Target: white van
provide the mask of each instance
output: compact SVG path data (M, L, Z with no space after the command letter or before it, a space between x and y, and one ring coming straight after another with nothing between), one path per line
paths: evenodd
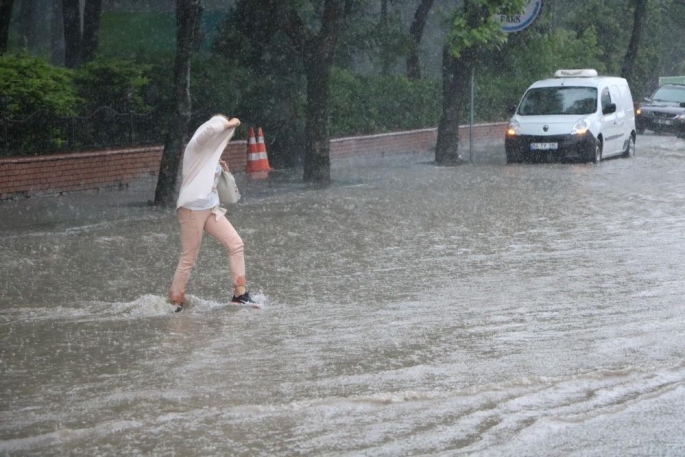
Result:
M634 105L629 87L625 78L598 76L596 70L584 69L580 70L557 70L554 77L536 82L528 88L515 110L506 132L505 143L507 163L514 163L571 158L598 163L604 158L619 155L630 157L635 154L635 141L636 135Z

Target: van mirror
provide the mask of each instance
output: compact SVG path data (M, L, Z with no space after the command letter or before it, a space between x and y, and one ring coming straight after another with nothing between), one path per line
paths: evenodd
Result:
M615 103L611 103L603 107L603 114L606 115L610 114L615 113L617 108Z
M508 109L508 113L513 116L516 112L517 105L511 105Z

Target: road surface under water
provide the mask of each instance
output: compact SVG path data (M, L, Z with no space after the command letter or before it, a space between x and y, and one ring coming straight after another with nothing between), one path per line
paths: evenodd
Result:
M0 203L0 455L361 455L608 456L685 454L685 275L685 139L639 135L637 157L586 164L505 165L500 144L479 153L473 166L435 167L429 155L354 160L334 165L332 187L321 189L302 185L299 173L277 172L264 182L237 175L245 199L228 215L245 241L249 286L264 310L232 308L226 256L216 241L206 236L188 291L193 308L175 315L165 299L179 250L176 215L145 205L153 193L149 182L124 190Z

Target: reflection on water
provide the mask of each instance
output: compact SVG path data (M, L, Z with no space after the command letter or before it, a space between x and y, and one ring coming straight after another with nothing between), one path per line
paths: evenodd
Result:
M407 455L424 454L539 455L676 455L685 453L682 432L685 371L682 340L685 245L682 241L685 145L682 140L643 136L638 158L592 165L566 164L504 166L499 151L469 167L436 168L425 154L387 160L348 162L333 169L334 185L324 189L303 185L297 173L277 172L266 181L237 176L245 199L229 216L245 241L248 279L264 310L238 309L229 305L231 291L225 255L213 239L206 237L188 289L193 307L178 316L164 300L179 250L175 214L146 206L151 183L130 190L2 203L0 217L0 453L28 455Z

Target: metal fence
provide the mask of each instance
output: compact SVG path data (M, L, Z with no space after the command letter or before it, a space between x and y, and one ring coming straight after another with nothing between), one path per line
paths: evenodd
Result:
M0 117L0 157L19 156L100 149L128 147L163 143L166 116L154 112L144 113L120 113L108 107L102 107L85 117L73 117L65 118L52 116L44 111L38 111L21 120Z

